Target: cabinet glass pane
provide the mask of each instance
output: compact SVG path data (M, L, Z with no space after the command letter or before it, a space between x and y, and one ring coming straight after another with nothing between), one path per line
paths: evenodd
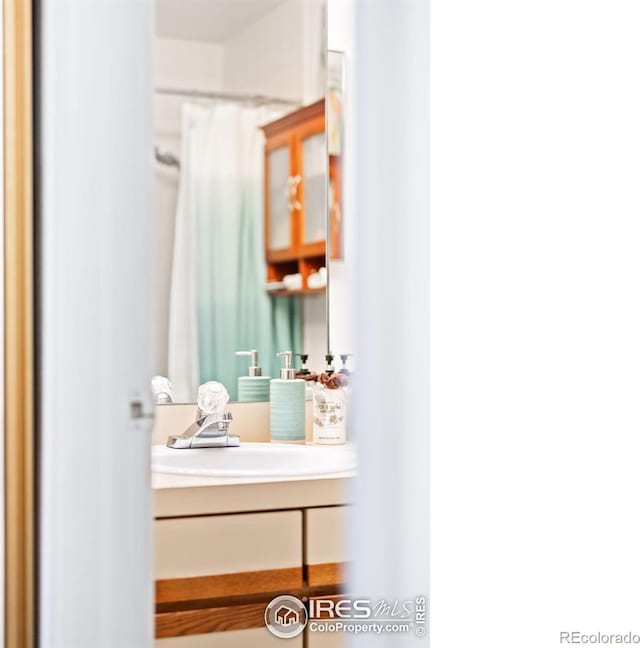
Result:
M290 156L288 147L283 147L274 150L268 154L269 196L269 239L267 243L269 249L286 249L291 247L291 239L290 218L288 194L288 181L290 174Z
M304 193L304 243L312 243L326 240L327 163L328 164L325 133L321 133L308 137L303 142L303 171Z

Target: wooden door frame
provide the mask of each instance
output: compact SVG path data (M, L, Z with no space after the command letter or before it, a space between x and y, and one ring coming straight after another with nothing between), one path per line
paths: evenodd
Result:
M5 645L14 648L34 648L36 640L36 543L35 539L36 511L34 436L35 432L34 299L33 86L32 0L3 0L4 143L4 387L5 567Z

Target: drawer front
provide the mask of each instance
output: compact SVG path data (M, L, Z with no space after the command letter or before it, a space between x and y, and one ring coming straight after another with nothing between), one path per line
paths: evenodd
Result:
M306 536L305 563L307 567L309 586L340 584L345 581L345 568L349 558L345 539L347 526L349 507L330 507L313 508L305 510L305 528Z
M157 639L155 643L155 648L283 648L284 641L272 635L264 628L230 631L211 634L203 634ZM303 639L301 635L293 639L286 640L286 648L303 648Z
M213 516L159 520L155 521L156 599L157 604L181 601L295 589L302 585L302 511L279 512Z

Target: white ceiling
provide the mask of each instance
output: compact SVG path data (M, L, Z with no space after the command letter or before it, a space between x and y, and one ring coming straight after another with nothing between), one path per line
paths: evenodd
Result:
M156 32L158 37L211 42L223 42L248 25L270 12L285 0L156 0Z

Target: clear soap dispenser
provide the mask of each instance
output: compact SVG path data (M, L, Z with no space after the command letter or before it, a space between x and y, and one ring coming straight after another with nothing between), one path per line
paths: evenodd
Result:
M271 376L262 376L262 370L258 364L258 351L254 349L248 351L237 351L235 356L244 356L251 357L251 364L248 370L248 375L238 377L238 402L256 402L269 401Z
M270 431L271 441L291 443L305 443L305 380L296 379L296 371L292 364L292 351L276 353L278 357L284 358L284 365L280 372L280 379L271 379L270 388Z

